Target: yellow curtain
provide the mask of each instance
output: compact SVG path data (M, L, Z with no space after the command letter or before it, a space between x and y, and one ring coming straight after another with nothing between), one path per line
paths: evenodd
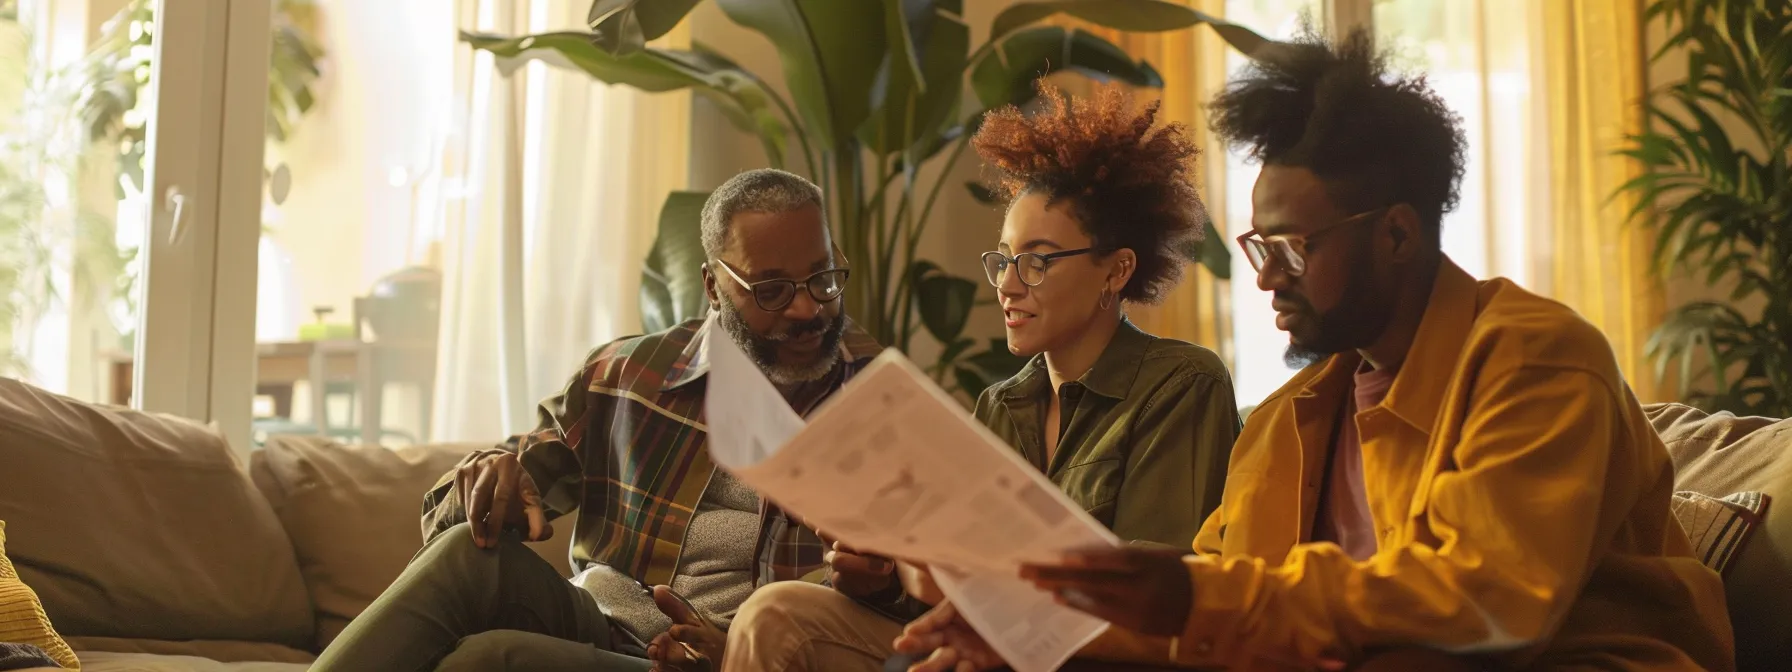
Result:
M1225 44L1206 27L1159 33L1125 33L1070 19L1061 19L1058 24L1077 27L1112 41L1134 57L1151 63L1163 76L1161 121L1185 123L1202 152L1200 171L1202 197L1220 235L1204 245L1231 245L1231 239L1224 234L1225 211L1223 174L1225 151L1212 138L1208 125L1206 104L1224 83ZM1200 344L1216 351L1230 364L1231 359L1228 285L1199 264L1188 265L1183 282L1155 306L1136 306L1129 309L1130 318L1141 328L1156 335ZM1221 16L1225 0L1180 0L1185 4L1213 16Z
M1625 136L1643 128L1644 117L1640 104L1646 89L1642 26L1638 0L1540 0L1544 45L1542 63L1549 163L1549 227L1534 238L1540 245L1536 278L1539 289L1572 307L1604 332L1633 391L1644 402L1667 400L1668 388L1657 380L1643 350L1649 334L1664 314L1664 287L1648 272L1650 237L1647 231L1623 221L1635 199L1611 196L1619 186L1642 170L1636 161L1613 153L1625 145Z

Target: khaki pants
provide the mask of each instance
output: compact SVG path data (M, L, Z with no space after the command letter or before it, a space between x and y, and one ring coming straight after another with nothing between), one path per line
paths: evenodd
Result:
M770 584L756 590L738 612L730 628L723 667L723 671L756 672L762 671L881 672L885 660L894 654L893 641L902 633L903 625L858 604L830 588L805 582L788 581Z

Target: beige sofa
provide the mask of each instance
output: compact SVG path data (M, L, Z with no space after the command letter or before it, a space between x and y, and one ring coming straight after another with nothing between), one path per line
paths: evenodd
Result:
M422 542L418 522L420 495L477 443L389 449L349 447L318 439L278 438L254 453L246 471L215 431L185 420L75 402L0 378L0 520L8 521L9 555L90 672L198 670L208 672L297 672L395 577ZM1679 467L1682 488L1718 497L1757 490L1792 507L1792 421L1709 416L1684 406L1660 405L1647 409ZM1764 525L1754 531L1733 558L1726 576L1743 670L1780 670L1792 656L1792 622L1778 611L1792 600L1792 515L1769 507ZM566 572L571 517L557 521L555 539L535 549Z
M247 469L212 428L176 418L78 402L0 378L0 520L7 521L8 552L23 579L42 599L48 616L90 672L298 672L395 577L421 545L420 495L478 443L396 449L349 447L318 438L279 437L251 455ZM555 538L535 549L567 573L571 517L558 521Z

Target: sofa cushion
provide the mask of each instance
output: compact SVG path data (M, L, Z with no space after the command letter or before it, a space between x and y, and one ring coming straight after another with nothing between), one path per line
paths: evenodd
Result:
M0 517L8 520L12 556L22 578L38 592L49 615L63 635L179 640L214 639L272 642L304 646L314 640L310 602L284 531L221 435L211 428L180 418L84 403L7 379L0 379L0 476Z
M346 446L322 437L276 436L251 457L253 478L270 502L291 539L317 611L317 646L320 650L392 583L422 545L420 519L423 496L466 455L489 444L426 445L391 449L375 446ZM553 540L530 545L567 576L572 516L565 516L557 524Z
M139 653L83 653L83 660L87 662L82 672L306 672L310 666L305 663L262 662L222 662L201 657L178 655L163 655Z
M146 654L161 656L193 656L226 663L243 662L271 662L309 664L317 658L313 653L273 643L255 642L200 640L172 641L93 637L69 637L69 645L85 659L91 658L94 653L113 653Z
M79 669L79 661L68 645L53 628L35 592L21 581L6 554L5 520L0 520L0 643L28 644L47 655L59 665L69 669Z
M1784 618L1784 605L1792 603L1792 516L1785 513L1783 504L1792 500L1792 420L1734 416L1727 413L1709 414L1677 403L1646 406L1645 411L1666 445L1677 470L1677 490L1697 492L1720 498L1743 492L1759 492L1772 501L1760 525L1734 557L1725 574L1726 593L1736 639L1739 669L1776 669L1792 656L1792 629Z

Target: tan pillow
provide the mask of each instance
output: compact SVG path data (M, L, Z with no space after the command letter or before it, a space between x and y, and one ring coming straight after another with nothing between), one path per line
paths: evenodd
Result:
M419 527L423 496L468 453L487 448L488 444L429 445L398 448L346 446L321 437L271 437L270 441L251 457L253 479L272 504L291 539L317 611L317 647L321 650L393 582L422 545ZM568 551L573 515L558 519L554 539L531 546L568 577Z
M0 517L8 520L11 555L21 577L34 588L63 635L173 640L197 639L263 641L308 647L313 640L313 614L291 547L272 512L217 431L183 419L79 402L11 380L0 379L0 500Z
M0 642L32 645L43 651L64 668L78 670L80 664L70 647L54 630L35 593L20 580L12 564L7 558L5 544L5 521L0 520Z
M1708 567L1722 575L1726 573L1731 562L1744 547L1752 531L1762 522L1769 498L1759 492L1736 493L1723 498L1716 498L1696 492L1685 491L1674 493L1671 504L1674 515L1694 546L1696 556Z
M1754 492L1779 503L1767 505L1770 510L1792 500L1792 420L1734 416L1727 413L1710 414L1679 404L1646 405L1645 411L1668 449L1676 468L1676 489L1724 499L1734 493ZM1792 628L1785 627L1784 608L1792 599L1792 518L1769 510L1724 566L1725 589L1736 642L1738 669L1784 669L1784 661L1792 660Z

